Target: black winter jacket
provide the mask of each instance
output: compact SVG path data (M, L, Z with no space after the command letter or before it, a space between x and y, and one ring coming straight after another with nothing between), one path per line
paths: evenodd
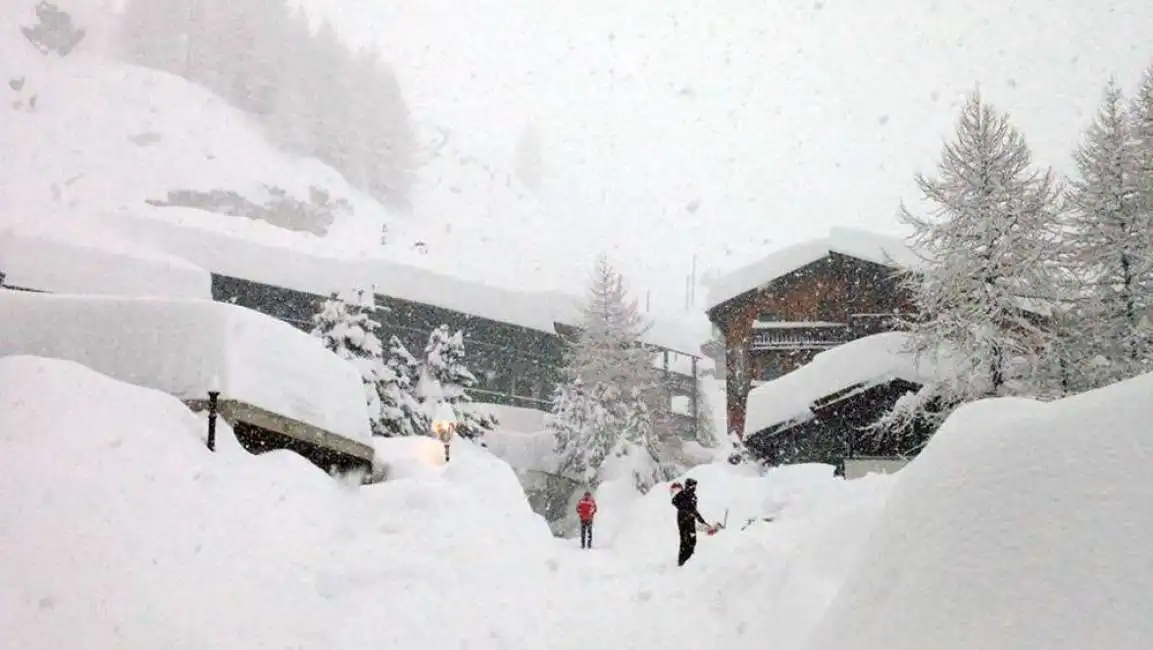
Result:
M678 525L692 527L695 520L707 526L707 522L699 512L697 508L698 500L694 490L685 489L673 496L672 500L672 504L677 510L677 519Z

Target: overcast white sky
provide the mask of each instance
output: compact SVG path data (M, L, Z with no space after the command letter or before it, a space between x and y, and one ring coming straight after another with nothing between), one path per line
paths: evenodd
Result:
M530 0L308 0L325 11L354 40L374 39L394 64L416 117L468 134L471 148L499 164L507 164L522 128L532 121L541 131L548 174L542 199L549 214L538 223L498 223L522 249L532 246L544 261L536 281L570 286L598 249L610 249L637 290L652 290L656 307L679 308L692 255L699 255L702 269L729 270L769 251L844 224L900 233L894 214L901 198L914 199L913 172L932 168L965 92L979 82L987 99L1011 113L1041 162L1066 169L1070 152L1111 74L1130 89L1153 58L1153 3L1148 0L780 0L656 1L586 0L567 4ZM494 272L493 281L507 284L516 274Z

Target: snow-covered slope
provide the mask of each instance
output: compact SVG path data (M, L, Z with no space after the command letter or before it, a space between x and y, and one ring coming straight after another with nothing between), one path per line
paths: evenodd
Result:
M1153 534L1153 480L1148 469L1153 459L1153 442L1148 434L1152 411L1153 375L1145 375L1097 391L1046 404L1010 398L977 402L957 410L917 459L904 468L860 567L844 587L833 609L811 642L809 650L944 650L1045 648L1051 650L1097 649L1132 650L1147 648L1153 636L1153 620L1148 616L1147 591L1153 580L1153 553L1148 542Z
M227 199L265 206L277 200L277 192L306 204L313 200L313 191L326 192L331 202L346 201L349 209L333 209L330 227L318 220L309 227L324 228L326 239L353 250L372 250L379 247L381 227L391 218L381 206L347 184L338 173L314 160L294 157L278 151L265 140L257 123L207 91L176 76L78 53L64 58L41 56L20 36L12 22L2 21L0 27L6 58L0 65L1 90L14 94L8 83L20 79L22 106L1 102L0 145L8 172L0 177L0 225L51 215L61 229L70 211L90 215L127 206L142 206L147 200L168 201L170 192L219 193ZM34 108L27 103L34 96Z

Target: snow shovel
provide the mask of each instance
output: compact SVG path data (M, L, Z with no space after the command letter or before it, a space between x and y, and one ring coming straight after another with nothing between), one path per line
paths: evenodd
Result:
M723 520L721 523L714 524L707 532L707 535L712 536L716 534L720 530L722 530L726 527L729 510L730 509L726 509Z

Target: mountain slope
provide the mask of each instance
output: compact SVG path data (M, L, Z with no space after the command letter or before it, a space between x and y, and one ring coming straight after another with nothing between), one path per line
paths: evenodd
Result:
M360 251L379 249L381 229L391 216L384 208L351 186L336 172L317 161L286 155L266 143L257 124L210 93L178 77L151 70L111 62L81 53L64 58L41 56L8 24L3 29L2 91L7 91L0 121L0 150L4 150L5 173L0 176L0 226L40 214L99 213L148 203L189 205L268 222L277 227L322 235L336 244Z

